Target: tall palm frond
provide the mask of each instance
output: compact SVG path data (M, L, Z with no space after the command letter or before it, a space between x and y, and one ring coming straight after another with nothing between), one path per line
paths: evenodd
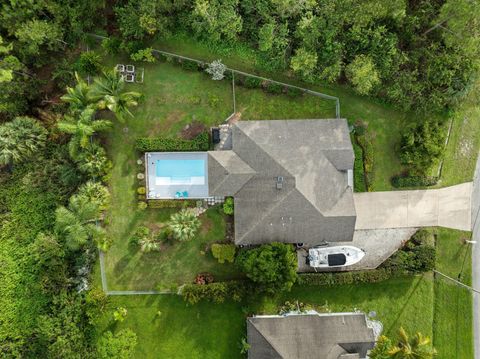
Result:
M108 109L113 112L120 122L124 122L125 116L129 116L133 117L133 115L129 109L129 107L133 107L138 105L138 100L141 96L141 94L137 92L124 92L125 82L122 75L115 70L111 71L107 71L103 73L102 77L95 79L90 94L90 98L98 103L99 108L104 109Z
M175 238L180 241L186 241L190 240L194 238L200 226L200 221L191 210L187 209L182 209L181 211L173 214L170 219L168 226L172 233Z
M436 354L435 349L430 347L430 339L422 334L417 332L412 338L409 337L405 330L401 327L399 331L399 340L397 345L392 348L389 352L390 358L399 359L429 359L433 358Z
M71 107L74 112L78 112L82 111L92 103L92 101L89 95L90 89L89 85L79 76L77 72L75 72L75 77L77 84L73 87L67 87L67 93L61 97L62 100L70 104Z
M21 161L31 156L44 147L47 136L47 130L40 125L39 122L32 118L26 117L18 117L11 121L1 125L0 126L0 165L5 165Z

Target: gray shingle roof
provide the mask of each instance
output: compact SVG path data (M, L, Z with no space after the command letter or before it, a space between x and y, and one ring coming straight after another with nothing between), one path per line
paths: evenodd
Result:
M264 316L247 318L247 338L250 345L248 359L270 359L274 358L291 359L309 359L313 358L336 359L365 358L368 350L373 348L375 341L373 330L367 326L365 314L359 313L339 313L335 314L314 314L279 316Z
M331 120L286 120L264 121L241 121L232 126L232 135L233 147L231 151L216 151L208 153L213 160L211 166L209 161L209 189L211 195L234 195L235 207L235 243L240 244L257 244L274 241L297 243L318 244L323 241L352 241L356 216L351 188L347 184L346 170L353 169L354 155L346 121L339 119ZM280 175L284 180L282 189L276 189L276 179Z

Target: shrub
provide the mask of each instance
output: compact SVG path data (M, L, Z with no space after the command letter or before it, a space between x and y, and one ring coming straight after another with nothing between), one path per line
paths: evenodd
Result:
M228 281L226 282L219 282L202 285L194 284L188 284L183 286L181 292L182 297L190 304L195 304L202 300L204 300L216 303L222 303L228 298L238 302L245 298L247 294L254 289L247 281Z
M416 244L419 245L426 245L434 247L435 245L435 238L434 234L431 230L425 229L420 229L411 237L411 241Z
M445 147L445 134L441 123L435 119L430 119L404 128L401 141L399 154L401 162L410 167L414 174L424 176L429 172L435 162L440 159L443 155Z
M143 61L149 63L153 63L157 60L156 59L153 55L152 50L152 48L147 48L139 50L136 52L131 54L130 57L133 61Z
M114 321L122 322L124 321L126 317L128 312L126 308L122 307L117 307L113 314Z
M249 250L242 250L236 258L236 263L247 276L258 285L261 290L272 293L284 290L290 290L297 279L297 257L292 245L288 244L274 242Z
M137 189L137 193L141 195L144 195L146 192L146 188L142 186L143 187L138 187Z
M194 200L148 200L148 207L151 208L180 208L195 207L196 205L196 201Z
M96 75L101 71L102 67L101 65L102 61L101 57L93 51L88 51L81 54L75 65L75 69L81 73L89 75Z
M184 59L181 64L181 67L186 70L193 71L198 71L199 69L199 65L197 62L186 60Z
M231 197L227 197L223 205L223 210L226 215L233 215L234 211L234 199Z
M272 82L267 82L264 88L266 92L273 94L280 94L283 92L284 88L283 86Z
M179 241L188 241L194 238L200 226L200 222L191 209L183 209L178 212L171 215L168 227L171 231L174 238Z
M246 76L244 80L243 85L248 88L260 88L262 85L262 80L258 78L247 76Z
M198 285L204 285L208 284L213 283L214 279L213 275L209 273L199 273L195 278L194 283Z
M141 241L145 240L150 234L150 230L148 227L142 226L138 226L133 235L129 238L129 243L137 245L141 243Z
M234 244L221 244L216 243L212 244L211 249L213 257L217 259L219 263L225 263L225 261L232 263L233 263L235 257L236 247Z
M164 138L160 137L154 138L137 138L135 147L138 151L143 152L160 151L158 152L181 151L205 151L209 150L210 146L210 141L209 136L207 132L203 132L192 140L188 140L177 138Z
M413 187L424 187L436 185L438 181L438 177L430 176L411 176L407 174L402 174L391 177L391 181L392 185L396 188Z
M142 240L140 242L140 250L143 252L148 253L154 251L159 251L160 249L160 243L156 240L158 239L151 237L153 236L147 236Z
M149 205L145 202L144 201L140 201L137 206L138 210L142 211L145 210L148 206Z
M227 68L221 61L222 60L216 60L211 63L210 63L205 71L212 76L212 80L222 80L224 77L224 73L226 72Z
M102 48L109 54L112 55L116 55L119 53L121 44L121 40L119 38L113 37L109 37L111 38L104 39L101 44Z

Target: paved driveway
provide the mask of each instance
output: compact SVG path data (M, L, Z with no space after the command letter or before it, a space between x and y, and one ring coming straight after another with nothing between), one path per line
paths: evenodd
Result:
M380 192L354 193L354 199L357 215L355 229L377 229L423 227L438 226L471 231L471 210L472 182L439 189Z

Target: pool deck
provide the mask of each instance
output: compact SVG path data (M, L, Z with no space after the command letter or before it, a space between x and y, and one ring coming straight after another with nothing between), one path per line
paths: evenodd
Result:
M177 191L182 193L187 192L189 196L180 199L203 199L209 197L208 182L208 156L207 152L145 152L146 182L146 191L147 199L175 199ZM157 173L156 168L157 162L163 160L204 160L204 178L192 177L191 183L176 183L173 179L169 184L164 177L157 177Z

